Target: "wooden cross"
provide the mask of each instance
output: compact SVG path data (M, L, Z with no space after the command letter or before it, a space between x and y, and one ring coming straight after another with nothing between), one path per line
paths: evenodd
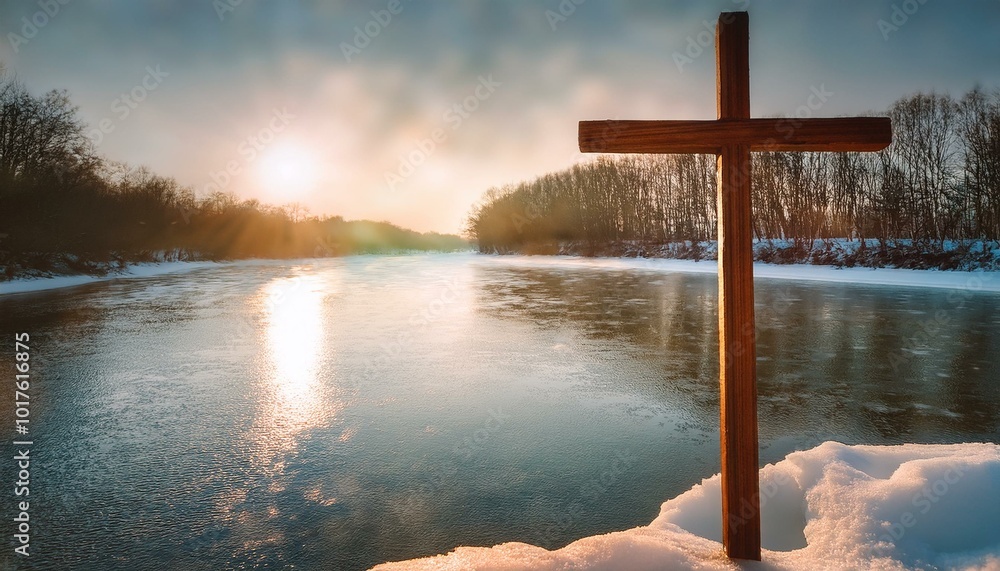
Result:
M878 117L788 120L784 119L751 119L749 92L749 28L747 12L721 13L716 29L717 97L718 121L584 121L579 123L579 144L581 152L654 153L700 153L717 155L718 190L717 195L718 221L721 457L723 544L729 558L761 560L758 464L758 441L752 248L750 151L878 151L892 143L890 119Z

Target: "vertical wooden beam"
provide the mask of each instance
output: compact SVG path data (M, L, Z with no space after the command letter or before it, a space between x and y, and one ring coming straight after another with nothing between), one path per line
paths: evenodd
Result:
M724 144L718 157L718 239L719 285L721 481L722 487L723 543L730 558L761 560L760 534L757 407L755 357L752 248L750 153L748 145ZM748 119L750 115L749 82L749 29L747 13L722 13L717 26L717 87L719 119Z
M717 73L717 105L719 119L750 119L749 48L749 27L748 14L744 12L721 13L717 25L716 51Z

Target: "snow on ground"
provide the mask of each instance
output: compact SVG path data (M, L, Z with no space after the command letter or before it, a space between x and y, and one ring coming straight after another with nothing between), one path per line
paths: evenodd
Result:
M839 268L801 264L774 264L754 262L754 274L758 278L901 286L947 288L971 291L1000 292L1000 271L945 271L886 268ZM432 255L460 263L496 264L561 269L591 268L597 270L637 270L668 273L717 273L717 263L711 260L700 261L656 258L600 258L569 256L490 255L473 253L437 253ZM17 279L0 283L0 294L29 292L73 286L98 281L134 277L145 277L187 271L224 264L301 264L303 259L290 260L243 260L235 262L167 262L134 264L122 273L112 273L105 276L87 276L83 275Z
M951 569L1000 571L1000 446L993 444L851 446L828 441L811 450L790 453L784 460L760 469L763 555L762 562L733 562L724 557L721 544L720 476L716 475L662 505L659 516L648 526L581 539L554 552L518 542L490 547L460 547L448 555L376 566L377 571L433 571L596 570L606 571L681 570L868 570Z
M761 278L865 284L959 289L974 291L1000 292L1000 271L946 271L887 268L839 268L801 264L774 264L754 262L754 274L756 278ZM570 256L552 256L488 255L491 260L512 265L535 267L572 268L586 268L616 270L627 270L634 269L658 272L707 273L716 274L718 270L717 263L711 260L701 261L654 258L597 258Z
M103 276L77 275L19 279L8 281L0 282L0 295L7 294L39 291L80 285L92 282L126 278L147 277L165 274L189 271L207 267L218 266L217 262L194 262L179 261L175 262L161 262L141 263L128 266L123 272L114 272Z

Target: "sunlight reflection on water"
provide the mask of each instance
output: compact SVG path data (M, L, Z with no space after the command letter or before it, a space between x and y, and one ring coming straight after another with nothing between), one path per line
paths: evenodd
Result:
M324 340L323 299L325 295L325 283L315 275L305 275L290 279L276 279L263 288L266 331L267 356L272 370L269 376L271 397L267 423L288 433L295 433L314 424L318 400L318 386L317 377L320 353Z

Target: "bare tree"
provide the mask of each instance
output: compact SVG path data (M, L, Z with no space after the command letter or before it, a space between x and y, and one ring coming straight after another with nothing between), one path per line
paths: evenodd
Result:
M52 91L40 97L32 96L17 79L0 76L0 192L12 190L15 185L23 188L43 183L65 186L72 180L93 172L99 163L84 132L84 125L77 115L77 109L72 105L65 91Z

